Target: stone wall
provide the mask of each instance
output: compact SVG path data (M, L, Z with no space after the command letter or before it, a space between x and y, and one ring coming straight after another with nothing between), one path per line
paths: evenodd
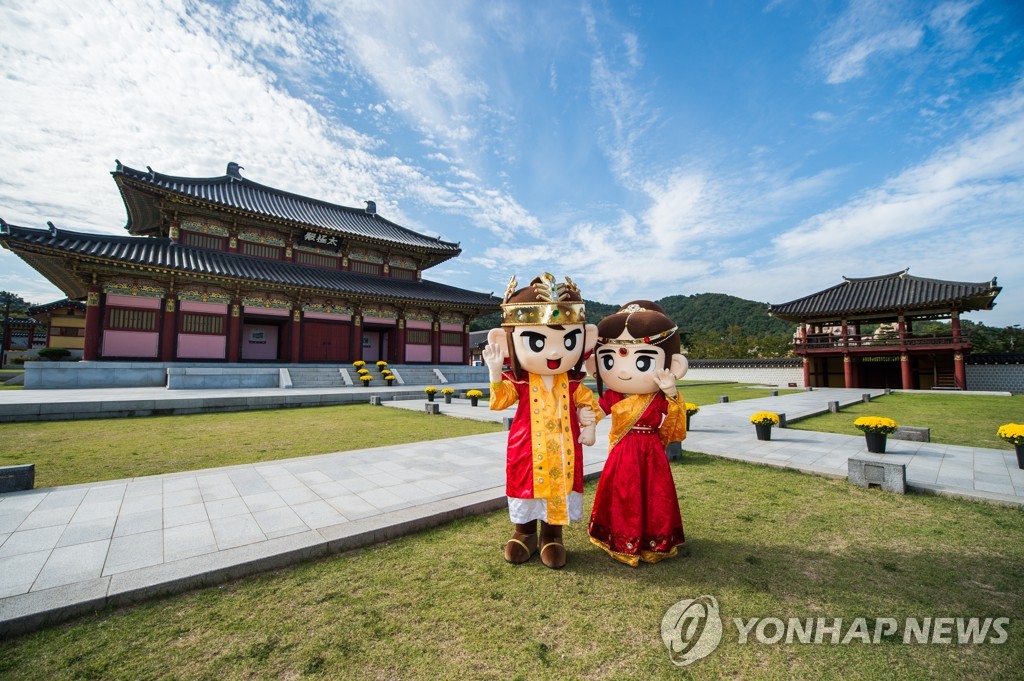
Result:
M972 391L1008 391L1014 394L1024 394L1024 364L968 364L966 368L967 388Z
M684 380L705 381L728 381L777 386L782 388L791 387L803 387L803 376L802 361L798 359L771 359L767 360L692 360Z

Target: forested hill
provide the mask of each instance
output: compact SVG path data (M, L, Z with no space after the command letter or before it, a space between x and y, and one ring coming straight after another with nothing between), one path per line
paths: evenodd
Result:
M767 312L767 304L718 293L702 293L691 295L672 295L656 301L676 323L684 334L699 332L722 334L737 326L740 333L746 336L758 336L782 334L789 338L795 328L793 324L770 317ZM587 300L586 305L588 319L594 323L618 310L619 305L603 303ZM471 326L473 330L493 328L501 323L497 313L476 319Z

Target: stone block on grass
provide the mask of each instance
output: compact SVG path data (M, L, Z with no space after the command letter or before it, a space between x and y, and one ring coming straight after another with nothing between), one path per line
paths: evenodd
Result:
M906 494L906 464L852 457L848 461L848 479L850 483L865 488L876 486L880 487L884 490L899 494Z
M0 467L0 493L12 492L30 490L34 488L34 479L35 475L34 464L25 464L12 466Z
M890 434L889 437L896 440L899 440L930 443L930 428L909 426L899 426L897 430Z

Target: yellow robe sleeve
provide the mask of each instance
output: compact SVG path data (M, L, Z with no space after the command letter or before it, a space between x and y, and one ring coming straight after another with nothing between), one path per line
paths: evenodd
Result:
M659 434L663 445L673 442L685 440L686 434L686 410L682 395L677 393L675 398L666 398L668 406L667 413L661 425Z
M605 415L598 403L591 389L580 383L577 388L573 396L577 409L589 406L592 410L596 419L595 423L600 421Z
M515 404L518 400L518 393L514 384L508 380L504 380L498 383L491 383L490 388L490 399L489 406L490 410L503 410Z

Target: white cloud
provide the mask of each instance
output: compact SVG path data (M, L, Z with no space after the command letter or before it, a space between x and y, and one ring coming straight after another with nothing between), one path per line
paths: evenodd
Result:
M774 240L777 250L792 250L810 256L874 247L898 237L915 237L936 230L958 229L968 225L977 225L980 217L989 214L992 205L1004 216L1024 209L1024 193L1013 193L1024 181L1024 92L1019 91L994 105L988 113L980 115L986 122L984 129L935 154L923 163L907 169L887 182L840 207L809 218ZM991 120L995 112L1001 112L1000 120ZM992 201L998 193L1000 201Z
M867 61L874 56L889 57L914 50L920 43L924 32L918 27L902 27L859 38L848 44L835 45L836 53L832 55L827 66L826 82L833 84L843 83L863 76L867 70Z

